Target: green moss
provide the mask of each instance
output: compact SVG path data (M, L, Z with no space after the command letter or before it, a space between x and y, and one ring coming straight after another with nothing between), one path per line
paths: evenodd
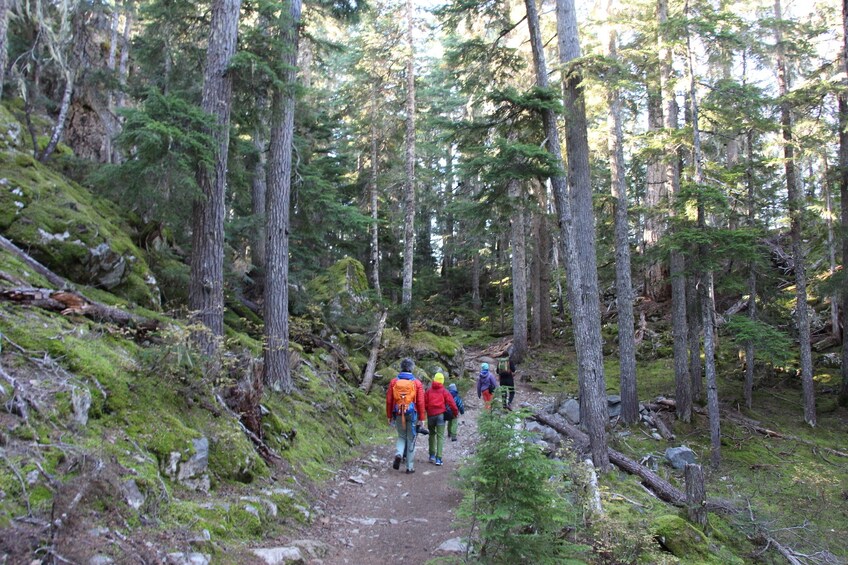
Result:
M85 265L90 250L104 243L127 262L126 279L114 290L131 301L148 306L158 306L158 298L145 281L149 270L141 252L133 243L115 207L23 153L0 153L0 228L9 239L28 249L31 255L55 272L81 284L96 284Z
M414 332L410 340L416 349L423 349L435 351L440 355L449 358L453 358L461 352L462 348L461 344L453 338L444 336L438 336L430 332Z

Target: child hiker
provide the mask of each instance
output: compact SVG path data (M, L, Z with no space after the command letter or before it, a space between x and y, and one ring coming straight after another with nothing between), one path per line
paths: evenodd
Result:
M487 410L491 410L491 403L493 396L493 394L498 385L495 376L490 372L488 363L483 362L481 366L481 371L478 376L477 383L477 393L478 397L483 399Z
M425 404L427 416L427 426L431 432L428 439L429 455L429 462L439 466L443 465L442 456L446 425L445 414L447 409L452 410L454 414L458 414L458 408L451 394L444 388L443 384L445 379L441 372L435 374L433 382L425 394Z
M458 414L454 413L452 415L447 413L448 419L448 426L447 430L452 442L453 441L457 441L457 435L459 420ZM459 414L465 414L464 404L457 388L456 384L452 383L448 386L448 390L451 394L459 410Z

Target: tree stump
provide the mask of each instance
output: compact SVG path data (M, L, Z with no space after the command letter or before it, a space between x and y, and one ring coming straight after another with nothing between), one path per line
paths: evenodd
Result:
M707 520L706 497L703 472L701 466L696 464L687 464L684 471L686 495L686 500L687 514L690 521L704 527L707 525Z

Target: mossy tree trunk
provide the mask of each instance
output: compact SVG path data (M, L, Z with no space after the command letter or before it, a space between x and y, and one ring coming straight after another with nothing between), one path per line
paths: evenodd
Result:
M201 164L196 176L202 195L193 203L192 220L192 253L190 265L189 304L195 321L206 328L194 333L194 338L204 355L212 357L216 355L223 332L223 319L224 309L223 286L225 192L229 139L229 128L232 92L232 78L228 71L236 46L240 5L240 0L217 0L212 4L210 31L203 90L202 109L215 116L218 127L211 133L215 143L215 161L213 169Z
M301 0L288 0L283 6L279 23L280 58L283 70L282 74L283 86L275 89L272 97L270 149L268 175L267 222L267 261L265 299L265 361L263 378L266 385L276 391L290 393L293 388L288 356L289 340L288 286L289 270L289 213L291 190L296 76L299 30L301 18Z
M0 97L2 97L3 89L5 81L5 70L7 65L8 53L8 43L7 38L9 9L11 0L0 0Z
M753 170L753 143L752 134L749 130L746 137L746 176L748 207L748 223L749 229L753 229L755 225L756 208L754 175ZM744 396L746 407L750 409L752 405L755 353L754 340L748 340L745 344L746 350L745 356L746 362L746 371L744 385ZM748 316L754 322L757 318L757 305L756 301L757 289L756 261L752 259L749 263L748 292Z

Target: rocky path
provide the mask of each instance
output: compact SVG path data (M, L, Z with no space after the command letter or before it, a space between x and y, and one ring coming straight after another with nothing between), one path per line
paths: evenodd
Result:
M428 436L418 435L415 452L415 474L405 474L403 464L399 471L392 468L396 431L387 425L383 429L383 441L375 446L365 448L358 458L339 470L335 479L329 482L314 507L316 517L312 525L301 534L302 542L291 542L291 546L299 546L310 565L334 565L338 564L371 565L404 563L421 564L440 555L461 555L464 550L459 538L467 537L468 532L461 530L455 518L462 496L457 484L457 472L474 450L478 440L477 421L482 405L473 388L463 396L466 412L461 417L457 442L446 441L443 457L444 465L438 466L428 463ZM516 405L536 407L544 400L543 396L532 391L517 378L518 391ZM467 353L467 369L474 374L482 361L494 362L478 352Z

